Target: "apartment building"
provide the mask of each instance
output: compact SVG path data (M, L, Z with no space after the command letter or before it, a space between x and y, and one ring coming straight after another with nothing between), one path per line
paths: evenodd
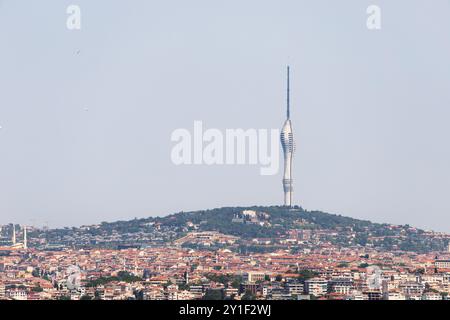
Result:
M316 296L321 296L326 294L328 289L328 281L324 279L318 278L312 278L314 279L309 279L305 281L304 290L306 294L308 294Z
M265 273L259 272L245 272L243 275L243 280L244 282L253 283L260 281L264 281L265 277Z
M337 293L343 295L347 295L351 293L353 289L353 281L352 279L344 278L336 278L338 279L333 279L328 282L328 292L333 293Z

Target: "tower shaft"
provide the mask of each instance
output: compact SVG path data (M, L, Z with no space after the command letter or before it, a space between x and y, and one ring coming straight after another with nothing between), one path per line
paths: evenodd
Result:
M283 150L284 156L284 172L282 184L283 184L284 198L284 205L288 207L292 207L293 203L293 185L292 172L293 156L295 149L293 134L292 125L290 118L290 69L288 65L287 70L287 118L283 126L281 133L281 142Z
M16 235L15 224L13 224L13 229L12 240L12 244L15 245L16 243Z
M24 249L27 249L27 228L25 225L23 228L24 233L23 238L24 236L24 241L23 245Z

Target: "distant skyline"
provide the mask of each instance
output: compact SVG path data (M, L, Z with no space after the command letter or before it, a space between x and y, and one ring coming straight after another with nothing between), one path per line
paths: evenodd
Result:
M108 0L34 1L0 0L0 38L3 44L0 56L0 225L12 222L29 225L74 226L228 206L283 205L282 174L261 177L258 167L247 165L219 166L175 166L171 161L171 133L178 128L191 128L197 119L212 128L279 128L285 119L285 67L291 65L291 116L296 142L294 161L294 203L308 210L318 210L378 222L413 225L422 228L450 232L450 203L447 198L450 187L450 150L448 146L450 109L450 1L388 0L240 1L215 2L203 0L184 1ZM367 7L375 4L381 8L381 30L367 29ZM81 9L81 30L67 30L68 5L78 5Z

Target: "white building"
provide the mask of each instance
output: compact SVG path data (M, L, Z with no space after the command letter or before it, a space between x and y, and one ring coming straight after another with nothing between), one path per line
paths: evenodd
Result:
M442 300L442 297L440 293L432 292L427 292L423 294L422 299L423 300Z
M404 300L406 299L404 294L401 292L397 292L393 291L395 292L388 292L386 296L386 299L389 300Z
M264 281L265 277L265 273L257 272L245 272L243 275L243 281L245 282L254 283L258 281Z
M309 279L305 281L304 287L305 293L310 294L316 296L321 296L326 294L327 293L328 285L328 281L324 279L318 278L312 278L314 279Z
M10 289L12 290L8 290L6 296L14 300L27 300L27 293L25 290L17 289Z
M450 269L450 259L439 259L441 260L436 260L435 263L435 267L438 268L446 269Z

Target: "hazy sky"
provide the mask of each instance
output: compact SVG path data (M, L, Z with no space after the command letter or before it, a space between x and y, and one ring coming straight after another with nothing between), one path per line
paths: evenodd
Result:
M285 116L285 65L292 66L292 118L297 147L294 163L294 201L304 207L380 222L408 224L450 232L450 125L450 0L444 0L350 0L268 1L256 0L200 1L98 0L94 1L0 0L0 223L13 222L49 226L77 225L166 214L178 211L240 205L270 205L282 203L282 171L273 176L260 176L259 166L175 166L171 161L171 133L178 128L192 129L194 120L201 120L207 128L281 128ZM382 30L368 30L366 8L372 4L380 5L382 12ZM81 7L81 30L68 30L66 9L71 3Z

